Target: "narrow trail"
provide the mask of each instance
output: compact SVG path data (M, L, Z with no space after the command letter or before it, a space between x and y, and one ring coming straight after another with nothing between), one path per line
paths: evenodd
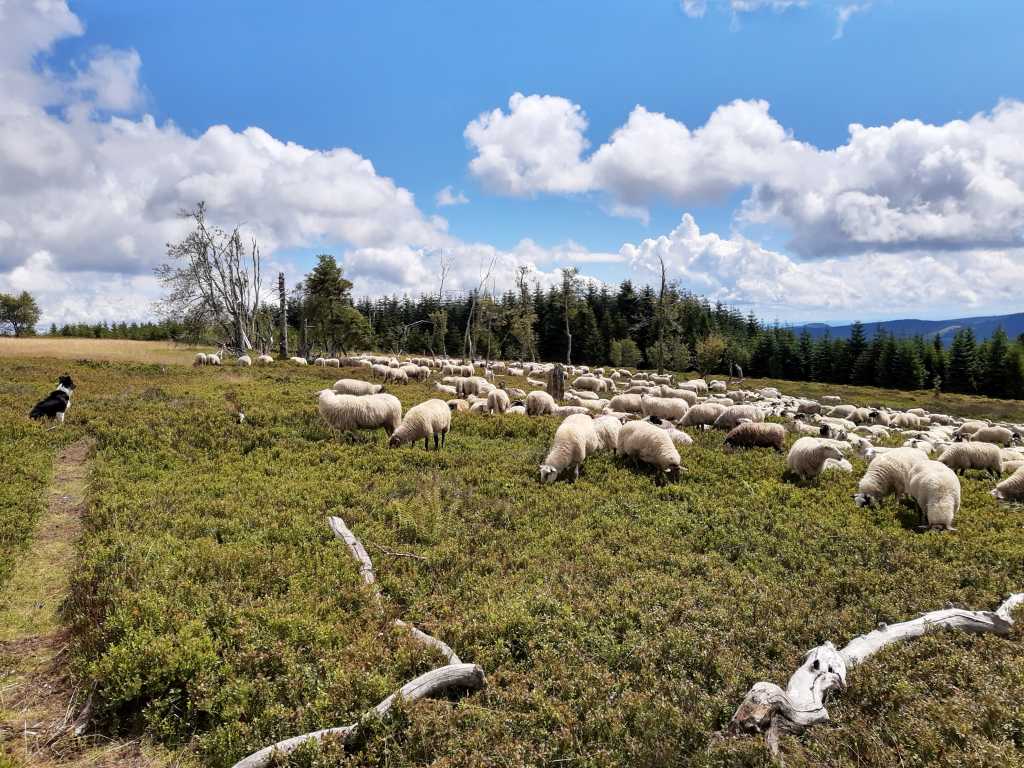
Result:
M147 758L137 741L115 742L75 734L76 728L85 724L81 709L87 709L87 695L77 689L68 672L65 658L70 643L60 618L60 608L67 594L81 531L92 441L84 438L66 447L57 457L47 499L47 507L38 524L32 544L20 558L8 583L0 592L0 765L5 765L5 758L16 766L58 766L99 768L103 766L148 766L162 764Z

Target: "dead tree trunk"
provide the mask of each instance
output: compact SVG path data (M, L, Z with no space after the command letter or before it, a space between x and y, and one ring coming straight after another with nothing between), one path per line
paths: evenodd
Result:
M549 394L557 401L561 401L564 397L565 381L566 377L565 370L561 363L556 363L549 373L548 390Z
M288 333L287 308L284 273L280 271L278 279L280 322L280 342L279 355L282 360L288 360Z

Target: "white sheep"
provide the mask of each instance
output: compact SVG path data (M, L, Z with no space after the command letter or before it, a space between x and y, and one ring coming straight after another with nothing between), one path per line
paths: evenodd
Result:
M210 365L219 366L223 363L219 354L207 354L207 364Z
M803 480L807 480L817 477L826 467L827 462L831 460L838 462L843 461L843 454L839 449L814 437L802 437L795 442L788 452L786 460L787 468L790 472Z
M446 401L446 404L452 412L468 412L470 409L470 404L466 399L454 398Z
M756 406L750 405L733 405L725 408L725 409L714 422L714 428L719 429L731 430L739 424L741 419L746 419L753 422L763 422L765 418L764 412Z
M1024 501L1024 464L1009 477L998 484L990 493L997 499L1003 501Z
M544 461L539 468L539 475L542 483L553 483L563 471L573 470L573 480L578 479L581 467L590 452L597 451L601 443L591 418L582 414L573 414L564 419L556 431L553 443Z
M726 411L726 406L712 401L709 401L690 407L679 424L684 427L688 426L708 428L714 425L719 416Z
M573 388L579 390L589 390L597 393L605 390L606 386L600 377L586 375L575 378L572 383Z
M507 393L503 390L499 389L495 389L487 395L487 404L489 412L500 414L505 413L511 406L511 401Z
M383 393L362 396L338 394L331 389L325 389L319 392L318 407L321 416L330 426L343 432L360 429L374 429L383 428L389 436L397 429L401 422L402 412L400 401L394 395Z
M854 470L852 464L846 459L838 459L830 458L825 461L822 472L829 471L839 471L847 473L850 473Z
M527 377L526 381L528 385L545 389L547 385L546 382L533 378Z
M325 362L326 367L333 367L340 368L341 364L340 359L331 357L333 358L327 358Z
M370 383L362 380L354 379L339 379L333 384L333 389L337 394L360 395L379 394L383 389L383 385Z
M681 389L663 385L655 392L649 393L658 395L664 398L677 398L686 401L689 406L697 405L698 400L698 396L693 390L687 389Z
M618 442L618 436L622 426L622 422L619 418L612 416L607 415L598 417L593 420L593 425L598 437L600 445L600 449L615 452Z
M638 414L642 412L642 406L641 395L635 394L621 394L613 397L610 401L608 406L611 410Z
M308 362L305 358L296 356L297 357L291 357L290 360L291 364L299 366L307 366Z
M257 359L257 363L260 365L268 365L273 364L274 360L273 357L267 354L260 354Z
M853 497L859 507L872 506L890 494L901 495L906 494L910 473L914 466L929 460L926 454L915 448L895 448L877 456L871 463L858 485L858 493Z
M236 359L236 365L244 367L252 367L252 360L250 356L246 355L242 355Z
M313 362L314 366L322 367L326 367L326 359L322 357L316 357Z
M1002 459L999 446L991 443L979 442L959 442L949 445L943 452L939 461L958 473L971 469L987 471L997 478L1002 474Z
M918 464L911 469L907 487L907 491L917 504L923 520L927 520L927 527L940 530L956 530L952 527L953 519L960 508L961 498L961 488L959 478L950 468L938 461L929 460Z
M632 421L622 426L618 436L617 455L630 458L653 465L657 471L656 481L659 485L664 483L666 479L678 480L681 470L681 460L678 450L666 431L647 421Z
M535 390L528 393L526 400L526 406L527 414L531 416L536 416L552 414L557 406L555 401L550 394L544 391Z
M193 366L203 366L207 364L207 354L199 352L195 356Z
M455 386L444 384L440 382L435 382L434 387L435 391L445 394L453 396L457 395L457 391Z
M689 407L686 400L679 398L669 398L655 397L648 395L641 395L641 411L644 416L654 416L674 422L684 417Z
M429 451L429 438L433 437L435 451L445 447L446 437L451 425L451 411L447 403L439 399L431 399L410 408L395 431L390 436L389 447L394 448L423 438L425 449Z
M998 426L992 426L978 429L970 436L970 440L976 442L983 442L990 443L1005 447L1009 446L1015 439L1015 434L1009 428Z

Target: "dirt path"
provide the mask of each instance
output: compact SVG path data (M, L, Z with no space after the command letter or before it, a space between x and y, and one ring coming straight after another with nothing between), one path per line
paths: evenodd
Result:
M65 658L69 642L60 620L60 607L68 592L70 575L81 530L92 441L82 439L62 450L55 463L54 476L48 492L47 509L39 522L31 548L19 560L9 582L0 594L0 767L12 762L14 766L66 766L98 768L102 766L147 766L164 764L146 757L138 742L110 742L90 735L76 736L76 727L86 722L80 715L88 696L79 691L67 673Z

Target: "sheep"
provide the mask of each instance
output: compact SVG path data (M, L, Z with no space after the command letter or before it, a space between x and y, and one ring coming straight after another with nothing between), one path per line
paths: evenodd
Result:
M969 437L979 430L990 426L989 422L977 420L969 420L962 423L955 433L956 436L965 437Z
M648 393L665 398L675 398L684 400L690 406L696 405L698 401L697 395L694 391L687 389L679 389L663 385L655 392Z
M402 412L400 401L394 395L383 393L364 396L340 394L331 389L325 389L319 392L318 408L321 416L330 426L342 432L359 429L372 429L383 428L389 436L397 429L401 422Z
M445 402L451 412L468 412L470 409L470 404L466 399L454 398Z
M689 446L693 444L693 439L685 432L675 427L671 422L652 415L647 417L646 420L665 431L669 436L673 443L678 446Z
M410 408L406 413L400 424L391 435L388 444L390 448L395 448L424 438L424 449L429 451L429 438L433 437L435 452L445 447L446 437L451 425L451 411L447 403L439 399L431 399Z
M526 379L528 385L545 389L547 385L546 382L528 377Z
M915 465L929 460L926 454L915 448L894 448L876 457L871 463L858 485L858 493L853 497L859 507L872 506L890 494L902 495L906 493L910 472Z
M839 471L847 473L852 473L853 467L849 461L845 459L841 459L827 458L821 471Z
M1014 433L1008 428L997 426L993 426L980 428L970 436L970 441L979 442L990 443L1004 447L1008 446L1015 441L1016 437Z
M638 414L642 412L642 406L641 395L635 394L621 394L613 397L610 401L608 407L612 410Z
M598 437L601 450L615 451L618 443L618 436L622 426L622 422L616 417L607 415L598 417L593 420L593 425Z
M563 471L573 470L573 480L578 479L581 467L590 452L596 451L601 443L591 418L582 414L573 414L564 419L556 431L553 443L544 461L539 467L540 482L547 484L553 483Z
M208 358L207 354L199 352L195 356L193 366L203 366L207 364L207 360Z
M210 365L219 366L222 364L222 360L219 354L207 354L207 364Z
M526 416L527 412L525 406L521 403L517 402L511 406L507 412L507 414L512 415L519 415Z
M574 389L581 390L589 390L595 392L600 392L605 390L606 386L601 378L593 376L580 376L573 380L572 385Z
M250 356L246 355L242 355L236 359L236 365L244 367L252 367L252 360Z
M1009 477L1001 482L991 491L991 495L1001 501L1024 501L1024 464Z
M712 401L708 401L694 406L689 409L680 422L680 426L696 426L708 428L714 425L718 417L726 410L726 406L716 403Z
M557 406L551 395L544 391L538 390L529 392L526 398L526 411L528 416L539 416L553 413Z
M407 384L409 380L408 375L404 369L392 367L385 368L386 373L384 377L385 382L401 384Z
M709 392L709 388L707 382L703 379L695 379L680 384L679 388L692 390L697 394L703 396L707 396Z
M360 395L366 395L377 394L383 391L383 385L370 383L362 380L354 379L339 379L333 384L333 389L337 394Z
M786 430L781 424L771 423L761 423L743 420L727 434L724 444L728 450L743 447L768 447L773 448L778 452L782 452L786 434Z
M577 399L586 400L596 400L600 399L598 394L594 392L586 390L569 390L568 395L576 397Z
M763 422L765 417L763 411L757 407L752 405L734 405L727 407L714 422L714 428L719 429L730 430L736 427L739 423L741 419L748 419L754 422Z
M307 366L308 362L304 357L291 357L289 361L291 364L299 366Z
M641 395L641 412L646 416L655 416L675 422L684 417L689 407L688 402L679 398L664 398L647 395Z
M501 414L506 412L511 406L511 401L507 393L503 390L499 389L495 389L488 394L487 398L488 412Z
M596 413L602 413L607 406L609 402L608 400L589 400L570 395L565 399L568 406L576 406L584 408L589 412Z
M257 359L257 363L260 365L268 365L273 364L274 360L273 357L267 354L260 354Z
M579 406L556 406L552 412L553 415L563 418L570 415L578 414L591 415L592 412L587 408Z
M876 409L869 412L868 417L868 423L874 425L887 428L891 425L891 419L888 413Z
M836 405L842 402L842 398L837 395L826 395L821 398L822 404L829 405Z
M514 401L519 400L525 400L527 394L524 390L514 387L504 387L505 391L508 395L510 399Z
M831 408L827 415L837 418L848 419L857 410L857 406L845 404L847 405L837 405Z
M328 367L333 367L340 368L341 364L340 359L332 357L325 360L325 365Z
M457 395L456 387L440 383L441 382L435 382L434 387L435 391L453 396Z
M326 367L326 359L322 357L317 357L314 361L314 366Z
M997 478L1002 474L1002 459L999 447L991 443L977 442L960 442L952 444L943 451L939 461L960 474L969 469L983 470L990 473Z
M718 393L725 394L727 391L727 386L726 382L719 380L712 380L708 385L710 393Z
M807 480L817 477L826 467L827 462L831 460L838 462L843 461L843 454L839 449L814 437L802 437L795 442L787 454L786 462L788 471L802 480Z
M653 465L657 471L656 481L660 486L667 479L677 481L681 470L681 461L679 453L667 432L646 421L632 421L622 426L619 433L616 451L617 455L631 458Z
M915 500L928 528L951 531L955 530L952 525L955 514L959 511L961 502L961 487L959 478L951 469L941 462L929 460L919 464L912 469L907 489L911 497Z
M897 413L891 420L891 425L897 428L904 429L925 429L929 426L930 421L927 417L923 417L910 413Z

